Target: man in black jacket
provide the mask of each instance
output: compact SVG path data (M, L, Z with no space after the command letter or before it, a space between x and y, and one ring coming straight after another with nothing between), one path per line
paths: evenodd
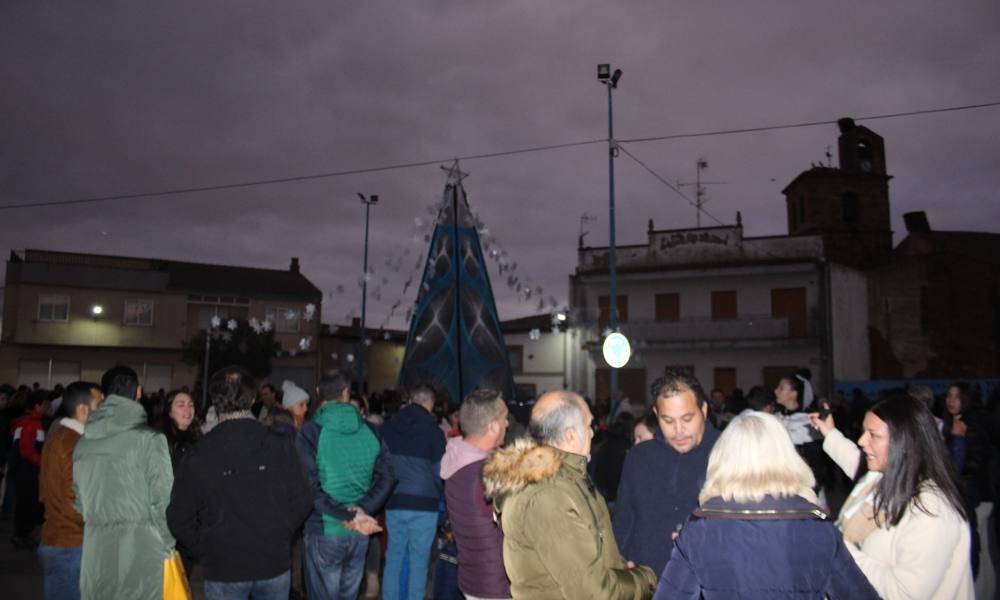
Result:
M255 383L248 373L237 367L228 367L216 373L209 382L209 395L219 415L219 424L201 440L179 467L167 512L168 524L180 547L187 549L204 569L205 595L207 599L224 598L287 599L290 592L291 538L309 514L313 506L311 490L303 467L290 440L269 431L255 420L250 410L255 394Z

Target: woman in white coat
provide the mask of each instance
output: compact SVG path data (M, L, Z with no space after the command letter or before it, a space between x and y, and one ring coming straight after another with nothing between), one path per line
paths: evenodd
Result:
M843 506L837 523L857 564L881 596L887 600L908 599L973 600L974 590L969 558L970 534L966 508L942 438L928 407L904 394L895 394L876 403L864 416L862 435L856 446L835 429L832 417L820 419L818 414L811 415L812 424L824 435L823 449L849 477L855 478L862 456L869 470L858 482Z

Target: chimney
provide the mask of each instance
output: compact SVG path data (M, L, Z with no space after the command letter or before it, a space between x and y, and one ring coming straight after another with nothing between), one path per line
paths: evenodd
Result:
M837 124L839 128L841 133L846 133L854 129L856 125L853 119L849 118L842 118L837 120Z
M924 211L905 212L903 216L906 228L909 233L929 233L931 230L927 216Z
M290 265L290 271L296 273L300 273L299 261L298 257L292 257Z

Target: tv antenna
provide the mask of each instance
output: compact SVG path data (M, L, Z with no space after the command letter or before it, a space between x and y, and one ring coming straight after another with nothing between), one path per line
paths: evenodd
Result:
M598 217L585 212L580 217L580 230L578 244L579 249L584 247L584 237L590 232L585 230L585 225L589 223L597 221Z
M704 186L709 185L719 185L729 183L724 181L701 181L702 172L708 168L707 159L699 157L696 162L696 178L695 182L678 182L676 186L680 187L695 186L696 227L701 228L701 215L703 211L703 205L708 202Z

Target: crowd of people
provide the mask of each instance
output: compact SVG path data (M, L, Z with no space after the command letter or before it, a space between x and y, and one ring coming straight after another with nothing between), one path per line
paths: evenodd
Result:
M455 408L430 385L368 399L352 394L352 380L341 371L326 373L311 393L292 382L258 382L239 366L223 368L206 382L208 403L199 407L189 389L144 394L134 370L120 366L107 370L99 384L79 381L53 390L0 387L0 421L4 467L0 515L14 514L14 546L36 551L43 571L45 598L161 598L178 562L182 589L196 573L206 599L332 598L450 599L897 598L969 599L995 590L996 505L1000 463L1000 401L984 402L975 389L956 382L941 399L924 387L891 390L870 401L857 389L851 398L818 399L806 370L789 374L772 390L759 386L744 393L706 392L691 373L670 370L652 384L649 407L621 395L597 404L572 391L547 391L533 403L527 424L517 423L500 391L477 388Z

